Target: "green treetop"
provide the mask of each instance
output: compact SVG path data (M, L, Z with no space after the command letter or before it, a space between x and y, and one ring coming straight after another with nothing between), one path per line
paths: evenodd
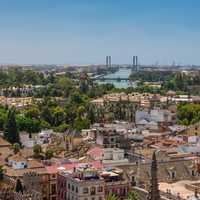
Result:
M8 115L7 120L5 125L4 134L4 138L9 142L13 144L16 143L20 143L19 133L18 130L15 117L15 111L14 109L10 109Z
M20 179L17 179L15 190L18 194L20 191L23 195L23 187L21 182Z

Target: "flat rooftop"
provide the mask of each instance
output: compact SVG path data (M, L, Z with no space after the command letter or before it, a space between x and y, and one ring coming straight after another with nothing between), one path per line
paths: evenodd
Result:
M184 181L179 181L175 183L162 183L164 182L159 183L159 187L160 191L165 192L168 190L170 190L173 195L176 196L179 194L181 198L186 199L189 197L193 196L194 195L194 191L190 190L186 188L186 185L192 185L196 183L200 183L200 181L196 181L182 180Z

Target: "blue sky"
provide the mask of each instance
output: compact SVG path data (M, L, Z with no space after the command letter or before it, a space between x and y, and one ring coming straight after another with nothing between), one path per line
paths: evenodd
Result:
M157 61L162 64L170 64L174 61L181 64L200 64L200 0L0 0L0 63L11 63L36 64L40 63L77 64L81 64L104 63L106 55L111 55L113 59L113 63L130 63L132 55L138 55L140 63L149 64L153 64Z

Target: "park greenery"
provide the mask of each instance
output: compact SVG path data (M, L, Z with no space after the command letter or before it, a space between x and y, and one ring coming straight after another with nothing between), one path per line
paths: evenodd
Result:
M187 125L195 124L195 123L200 121L200 104L188 103L182 103L177 106L177 113L178 123L184 125L189 126Z
M16 143L20 143L19 133L16 121L15 115L15 111L14 109L10 109L8 112L7 120L5 124L4 133L4 138L9 142L12 144Z
M19 132L24 131L28 133L31 139L32 134L40 132L43 129L52 129L57 132L64 132L68 129L73 129L79 131L89 127L91 123L116 120L123 120L134 121L134 113L135 108L132 104L128 103L119 102L115 105L110 104L106 105L102 108L98 108L90 103L91 99L99 97L105 94L116 92L123 92L127 93L136 92L145 92L165 94L169 90L173 90L181 94L189 93L189 86L200 85L200 76L194 76L194 77L177 72L155 72L149 71L133 73L130 77L133 81L137 80L138 81L136 89L132 87L125 89L117 89L111 84L103 84L101 85L94 82L88 77L87 73L73 73L67 72L60 75L50 72L45 75L38 71L29 69L25 70L18 68L14 68L0 71L0 88L7 92L5 96L19 97L22 95L19 90L12 91L11 86L20 88L26 85L35 86L40 85L43 87L39 87L33 92L27 94L32 97L32 104L22 109L9 108L6 106L0 106L0 130L4 132L4 137L13 144L20 144L19 137ZM180 124L189 125L197 122L200 118L200 106L191 104L189 105L182 105L178 106L178 119ZM161 81L162 85L161 88L156 88L145 84L145 81L153 82L157 81ZM51 152L47 152L47 157L51 155Z
M133 81L143 81L152 82L167 81L174 77L174 73L171 71L133 71L130 76L129 78Z
M129 191L127 198L124 200L138 200L139 199L137 194L135 192L131 191L130 193ZM118 197L111 193L107 195L105 199L108 200L118 200L121 198L118 198Z
M25 70L14 68L7 71L0 71L0 78L1 76L0 87L6 89L6 96L20 97L22 94L18 91L10 91L10 86L17 87L22 87L27 84L35 85L40 84L45 87L39 87L33 94L29 94L32 98L32 104L27 106L22 109L16 109L1 105L0 108L0 130L4 132L4 137L13 144L16 143L20 144L19 137L19 132L24 131L28 133L31 138L33 133L37 133L44 129L53 129L57 132L63 132L68 129L74 129L79 131L90 126L97 118L97 114L94 114L95 108L91 106L90 102L92 98L100 97L103 95L108 93L114 89L114 86L110 84L103 85L99 85L95 83L88 77L86 73L81 73L75 74L67 73L58 76L54 73L50 73L46 76L39 72L31 70Z
M44 151L42 149L41 145L37 144L36 143L33 147L33 157L36 159L47 159L45 160L51 159L54 155L54 150L49 148Z
M147 92L158 93L163 94L170 90L177 92L177 93L186 94L200 95L199 84L200 86L200 74L193 75L187 74L181 72L165 71L140 71L136 72L131 72L133 73L129 77L131 81L138 81L139 83L138 87L136 89L137 91L142 92ZM146 82L160 82L161 86L161 88L155 88L157 89L148 86L144 84Z
M23 84L32 85L40 85L48 83L48 79L45 79L45 78L43 74L29 69L27 70L23 70L20 68L10 68L12 69L5 70L1 70L0 73L0 87L5 87L18 86L22 86Z

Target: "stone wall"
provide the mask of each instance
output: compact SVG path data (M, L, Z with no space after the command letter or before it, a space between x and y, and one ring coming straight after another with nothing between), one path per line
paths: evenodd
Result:
M41 181L41 177L35 172L27 172L29 173L25 173L23 176L23 183L25 187L25 188L27 191L31 191L33 190L39 192L41 192L41 184L40 186Z

